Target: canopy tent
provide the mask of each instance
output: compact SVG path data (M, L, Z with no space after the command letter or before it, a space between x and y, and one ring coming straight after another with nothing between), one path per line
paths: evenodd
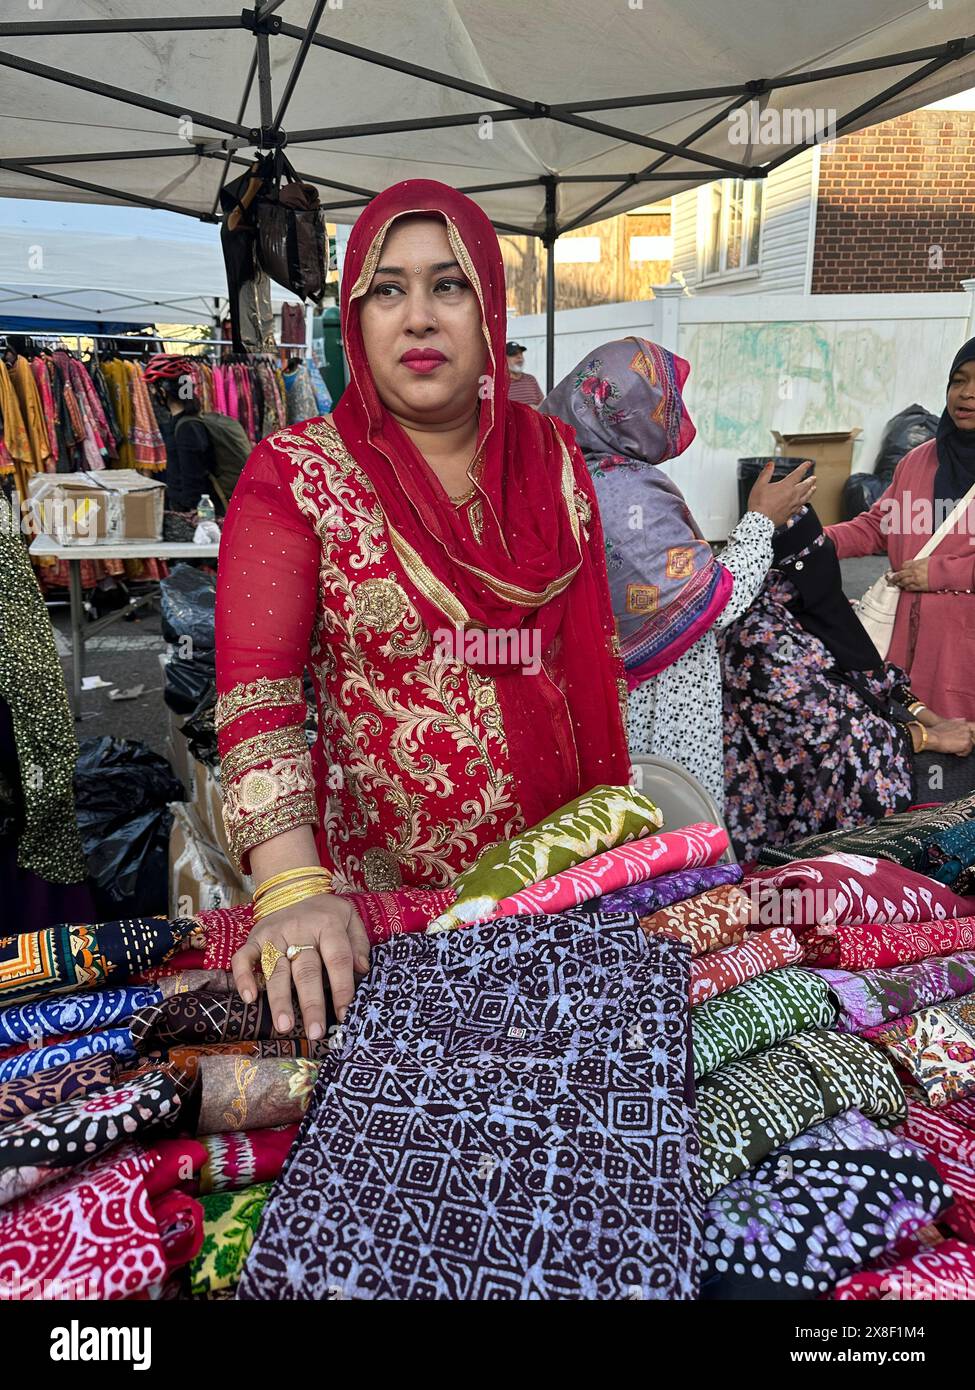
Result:
M554 306L553 242L560 233L718 177L763 177L823 130L846 133L975 85L975 38L960 33L959 6L933 6L926 0L848 0L842 5L783 5L780 0L623 0L593 5L592 0L428 0L421 6L397 0L254 0L257 8L229 14L218 0L170 0L162 17L156 0L45 0L44 18L0 22L0 107L4 132L0 195L137 203L214 219L221 182L256 149L283 145L302 176L320 185L330 220L351 221L371 194L402 177L437 177L478 199L499 229L541 236L548 248L549 367ZM743 132L740 110L762 114Z
M107 332L118 331L123 324L143 327L150 323L209 325L226 312L226 276L217 228L175 214L136 208L112 208L55 203L0 201L0 327L28 329L43 322L72 333L103 324ZM272 306L277 310L289 297L285 291L272 284Z

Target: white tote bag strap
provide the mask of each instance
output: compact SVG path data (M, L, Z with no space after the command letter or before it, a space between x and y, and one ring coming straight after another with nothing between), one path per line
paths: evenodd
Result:
M975 485L973 485L933 534L913 559L918 560L927 559L941 542L966 510L968 506L975 498Z

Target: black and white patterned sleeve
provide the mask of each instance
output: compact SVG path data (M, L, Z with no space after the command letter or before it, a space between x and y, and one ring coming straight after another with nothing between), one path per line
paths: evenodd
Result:
M734 582L731 598L716 623L718 630L723 629L742 616L751 604L764 583L772 562L772 539L775 528L771 519L758 512L749 511L745 514L731 533L728 543L719 556L720 562L731 572Z

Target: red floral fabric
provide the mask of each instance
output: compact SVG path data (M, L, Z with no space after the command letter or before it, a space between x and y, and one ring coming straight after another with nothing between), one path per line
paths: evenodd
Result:
M975 948L975 915L917 923L898 923L887 925L838 926L830 939L803 937L806 963L854 971L877 967L882 968Z

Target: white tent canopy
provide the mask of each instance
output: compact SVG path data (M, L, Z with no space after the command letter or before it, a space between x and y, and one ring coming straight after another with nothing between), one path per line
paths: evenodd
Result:
M406 176L436 178L472 193L500 229L538 234L550 249L558 233L722 176L761 177L812 137L816 126L849 132L975 85L975 39L964 32L972 6L913 0L844 0L841 4L770 0L410 0L253 0L256 10L205 0L44 0L43 8L0 23L0 196L140 203L213 218L222 180L248 164L251 150L283 144L299 173L320 184L329 219L350 222L371 194ZM743 136L740 109L762 115ZM548 274L548 311L552 323L554 276Z
M35 320L72 320L123 323L209 324L226 310L226 275L216 227L170 213L121 207L111 209L65 203L0 201L0 320L12 316ZM290 297L276 285L271 285L274 308Z
M975 85L975 42L964 43L967 5L930 6L926 0L844 0L844 4L783 4L781 0L542 0L521 4L506 0L258 0L270 14L266 44L269 90L262 114L259 43L232 4L215 0L45 0L43 9L0 23L0 113L3 119L0 195L104 199L104 190L200 214L212 212L222 172L221 141L236 140L246 156L260 127L282 125L297 168L325 184L324 200L334 221L352 221L362 197L403 177L426 176L464 187L491 186L477 197L495 221L545 232L545 177L558 177L557 224L562 229L615 189L612 178L637 175L659 160L658 179L628 184L598 210L605 217L707 178L761 167L795 145L795 120L783 119L780 141L770 118L761 146L750 148L721 113L750 97L744 84L817 70L833 74L757 95L765 110L837 111L842 131L881 120ZM317 29L280 122L276 119L300 42L311 20ZM714 118L719 118L686 152L660 158ZM89 184L89 189L43 182L41 173ZM915 55L895 66L870 66L892 54ZM944 45L962 39L954 58ZM876 104L883 92L907 84Z

